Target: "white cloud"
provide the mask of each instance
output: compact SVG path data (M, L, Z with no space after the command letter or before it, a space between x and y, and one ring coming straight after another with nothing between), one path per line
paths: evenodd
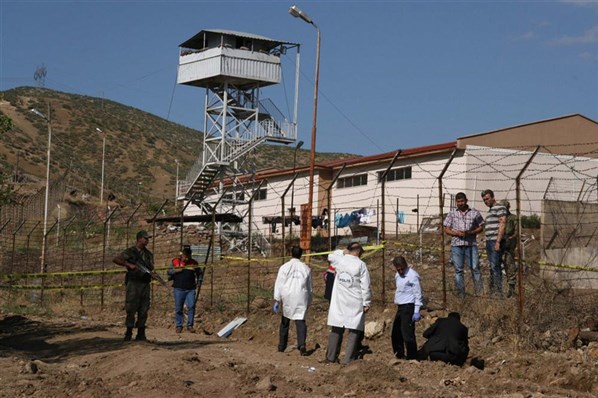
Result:
M535 32L531 31L529 31L519 36L520 39L526 40L530 40L535 38L538 36Z
M598 26L595 26L585 31L583 35L579 36L564 36L553 41L552 40L552 44L561 45L585 44L598 43Z

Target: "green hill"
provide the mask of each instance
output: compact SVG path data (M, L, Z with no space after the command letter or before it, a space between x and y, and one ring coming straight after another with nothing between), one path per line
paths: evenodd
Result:
M33 107L47 116L50 103L52 132L51 179L57 178L68 172L68 186L98 199L101 185L102 135L98 128L106 135L104 195L114 194L121 203L124 199L131 200L138 194L148 202L174 198L176 171L175 157L180 162L179 177L183 179L188 170L202 153L202 133L137 109L105 99L66 93L43 88L22 87L0 92L0 169L5 176L18 176L20 191L42 187L45 182L47 140L48 136L46 120L30 111ZM294 146L262 145L249 155L249 162L254 169L292 167ZM315 160L320 161L355 156L350 154L328 153L319 153ZM297 165L307 165L309 161L309 150L299 150L297 154Z

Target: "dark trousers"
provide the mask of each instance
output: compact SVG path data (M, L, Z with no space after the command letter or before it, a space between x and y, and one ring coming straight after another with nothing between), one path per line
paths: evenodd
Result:
M465 363L467 357L461 357L445 352L432 352L428 355L431 361L441 361L449 364L461 366Z
M150 284L145 282L128 281L126 285L126 301L125 305L126 313L126 327L131 328L135 327L140 328L145 328L146 322L148 317L148 313L150 305ZM137 316L137 321L135 322L136 314Z
M415 333L415 323L412 319L414 312L415 304L404 304L398 306L397 312L393 324L391 336L392 347L395 357L402 359L416 359L417 353L417 347ZM405 347L407 355L405 357Z
M283 352L287 348L289 329L290 323L290 319L282 315L279 331L279 338L278 351ZM300 348L301 346L305 346L307 330L306 321L304 320L295 320L296 329L297 333L297 348Z

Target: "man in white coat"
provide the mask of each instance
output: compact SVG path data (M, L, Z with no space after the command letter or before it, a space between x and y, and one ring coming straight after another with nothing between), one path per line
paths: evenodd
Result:
M306 354L306 342L307 328L305 320L307 310L312 301L312 286L311 269L300 260L303 252L300 247L293 246L291 250L292 259L280 267L275 284L274 293L274 301L273 312L278 313L279 307L279 303L282 302L282 317L279 332L279 337L278 352L284 352L287 347L290 321L295 320L297 332L297 346L302 356Z
M345 327L349 331L343 364L347 364L352 360L359 337L359 332L364 330L365 315L369 309L371 301L370 278L366 264L360 258L364 251L358 242L353 242L348 246L344 256L334 256L332 264L336 270L336 274L332 294L327 323L331 328L325 362L336 362L338 358Z

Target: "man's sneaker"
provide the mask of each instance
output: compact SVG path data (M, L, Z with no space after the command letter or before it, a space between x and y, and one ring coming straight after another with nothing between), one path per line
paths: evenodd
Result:
M194 330L193 326L188 326L187 329L188 332L191 333L195 333L195 328Z
M176 327L176 333L181 333L183 329L180 325L179 327Z

